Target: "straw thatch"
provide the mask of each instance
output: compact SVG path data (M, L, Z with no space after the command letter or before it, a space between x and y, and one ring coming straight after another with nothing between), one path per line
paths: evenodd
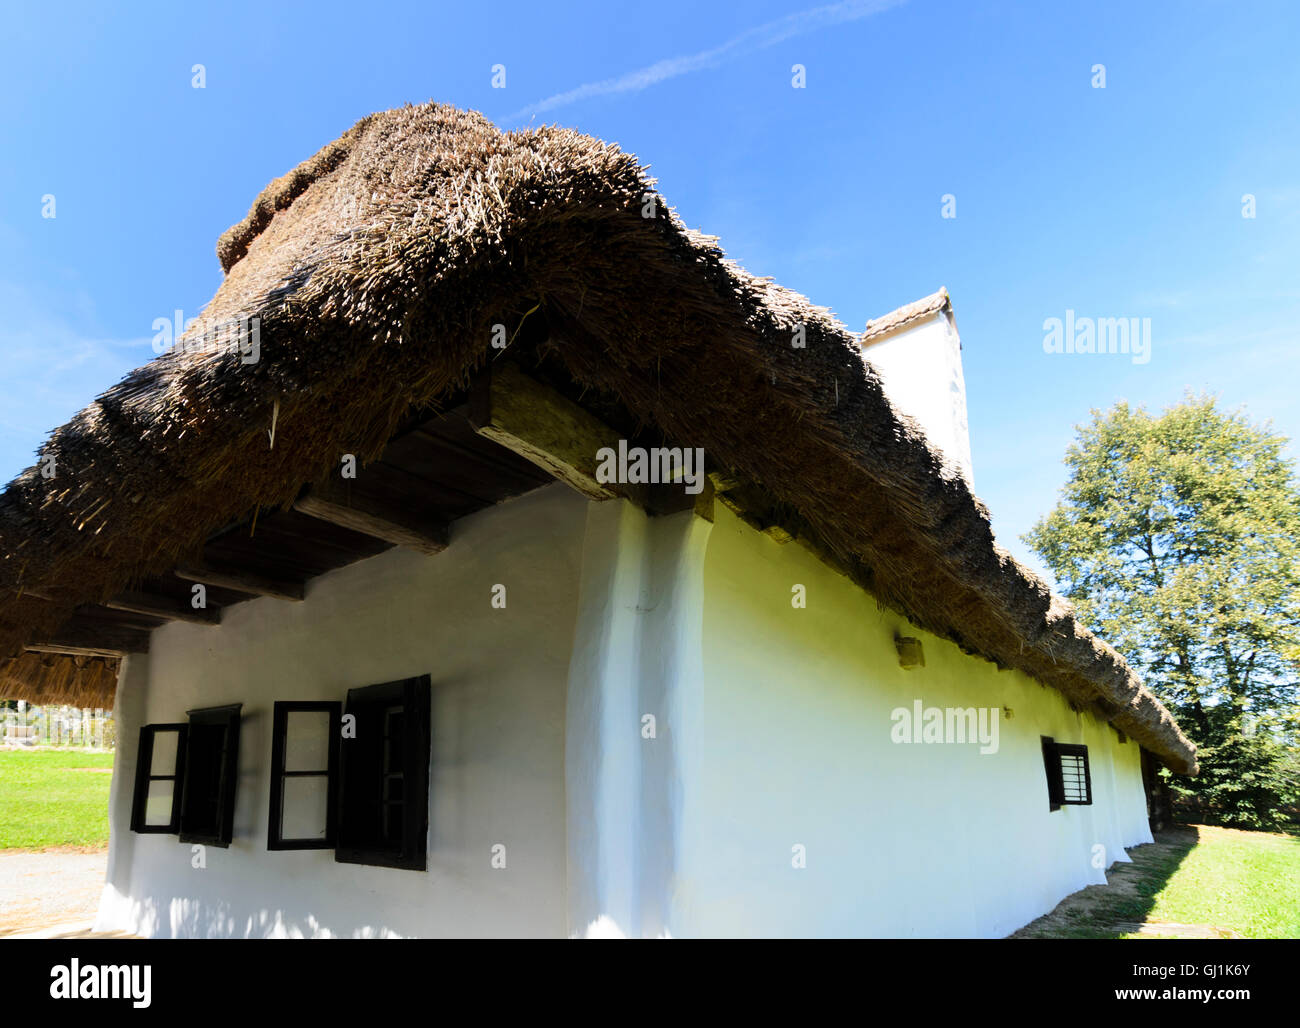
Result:
M95 708L111 705L119 669L117 660L92 657L75 657L53 654L29 652L10 659L0 660L0 698L16 698L47 705L66 705Z
M46 482L32 469L0 496L0 654L17 653L34 635L54 629L77 603L100 601L135 576L164 570L215 530L261 507L284 504L346 452L375 458L406 412L464 387L487 359L493 324L516 326L533 307L549 331L549 345L578 383L617 398L631 414L682 445L702 446L715 464L756 485L815 528L825 546L883 601L965 648L1057 687L1076 707L1096 709L1178 771L1195 770L1194 748L1119 655L1085 630L1045 585L994 543L986 510L911 422L891 408L855 337L821 307L727 262L713 239L688 231L658 197L643 167L619 148L558 127L503 134L480 115L431 104L372 115L262 194L245 220L223 235L218 251L228 275L205 313L211 324L251 315L260 318L261 360L246 365L231 351L172 351L142 367L55 433L43 451L57 459L58 476ZM790 345L797 325L804 326L804 347Z

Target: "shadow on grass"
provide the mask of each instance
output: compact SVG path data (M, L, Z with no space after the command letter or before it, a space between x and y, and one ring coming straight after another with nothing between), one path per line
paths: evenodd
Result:
M1127 850L1132 863L1118 864L1109 869L1107 885L1093 885L1067 897L1049 913L1013 933L1009 938L1121 938L1131 934L1206 937L1223 937L1218 933L1207 934L1200 926L1143 926L1155 904L1155 898L1178 870L1183 861L1200 840L1200 832L1196 826L1176 825L1154 834L1155 841ZM1169 930L1147 931L1145 927L1156 927Z

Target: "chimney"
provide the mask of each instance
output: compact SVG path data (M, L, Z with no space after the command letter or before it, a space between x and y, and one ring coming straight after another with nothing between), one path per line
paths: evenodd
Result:
M960 340L947 290L942 288L938 292L868 322L860 341L866 359L882 378L886 394L896 409L919 422L932 446L943 453L945 463L956 469L974 490Z

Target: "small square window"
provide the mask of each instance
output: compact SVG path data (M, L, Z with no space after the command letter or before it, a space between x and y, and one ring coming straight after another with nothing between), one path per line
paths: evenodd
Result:
M1042 737L1042 747L1049 794L1049 809L1056 810L1063 805L1090 805L1092 801L1087 747L1083 745L1058 743L1049 737Z
M228 846L233 836L233 817L238 768L238 751L241 705L235 705L190 711L188 723L146 725L140 731L130 828L139 833L178 834L181 841Z

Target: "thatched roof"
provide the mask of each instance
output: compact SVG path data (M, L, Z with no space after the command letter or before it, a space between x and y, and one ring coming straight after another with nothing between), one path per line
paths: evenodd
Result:
M986 509L928 445L918 426L892 408L856 337L822 307L728 262L714 239L689 231L661 200L634 155L573 131L548 127L503 134L481 115L432 104L374 114L266 190L217 246L227 276L205 312L209 324L260 317L261 360L246 365L231 351L174 350L146 364L55 432L42 453L57 460L58 476L48 481L32 468L0 496L0 657L17 655L38 634L55 630L78 604L101 600L139 576L168 568L215 530L263 509L288 503L347 452L374 458L412 405L430 405L467 383L488 358L493 324L516 326L533 307L549 330L549 345L575 381L620 401L636 418L765 491L799 516L858 581L923 627L1061 691L1077 708L1096 710L1179 772L1195 770L1194 747L1117 653L1078 624L1070 607L994 542ZM0 670L10 684L32 661ZM790 346L801 323L806 345Z
M53 705L70 705L84 708L111 707L119 669L119 661L100 657L69 656L49 653L26 652L5 663L0 673L0 698L25 699L35 703Z

